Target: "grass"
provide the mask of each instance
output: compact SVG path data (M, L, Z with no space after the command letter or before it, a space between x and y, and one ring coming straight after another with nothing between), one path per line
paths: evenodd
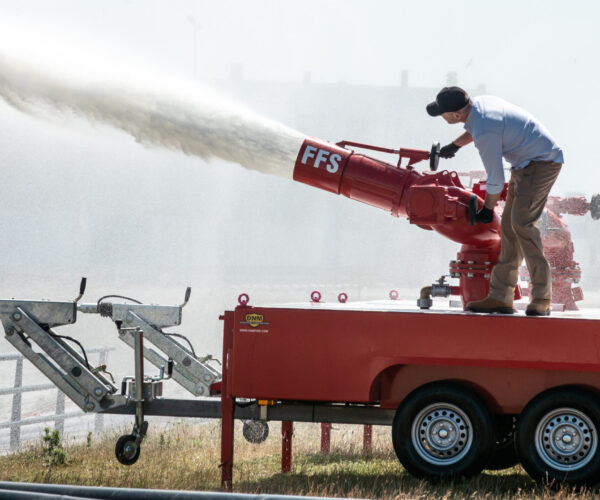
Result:
M335 426L332 432L331 453L327 455L319 454L319 426L314 424L296 424L294 435L293 469L291 474L282 474L280 468L281 441L278 423L270 423L270 436L264 444L253 445L244 441L239 422L235 437L234 492L391 499L518 499L588 500L599 498L599 490L552 489L535 484L519 467L497 472L486 471L473 479L434 484L416 479L406 473L396 458L392 449L389 428L374 428L373 452L369 457L362 454L362 426ZM143 444L139 461L131 467L121 466L114 457L114 445L119 434L88 436L87 442L64 445L66 460L63 465L46 461L42 442L22 452L0 457L0 480L102 486L196 490L220 490L220 455L219 422L196 425L178 422L161 428L151 425L149 434Z

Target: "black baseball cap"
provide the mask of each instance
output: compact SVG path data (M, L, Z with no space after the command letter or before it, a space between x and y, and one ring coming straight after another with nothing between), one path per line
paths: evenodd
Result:
M434 102L432 102L426 106L427 113L431 116L438 116L446 112L453 112L458 111L463 108L469 103L470 99L466 91L459 87L453 86L451 87L445 87L438 93Z

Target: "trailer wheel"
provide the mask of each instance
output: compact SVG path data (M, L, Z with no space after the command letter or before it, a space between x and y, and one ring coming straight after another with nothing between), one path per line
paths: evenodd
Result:
M488 464L485 468L489 470L503 470L515 466L519 461L516 453L514 435L515 435L516 419L513 415L496 415L496 439L491 458Z
M141 451L140 446L135 443L136 440L135 435L122 435L117 441L115 448L115 454L118 461L124 465L133 465L138 459Z
M489 463L494 443L493 418L485 403L474 393L461 385L448 382L439 382L425 385L407 396L397 411L393 422L392 437L395 451L400 461L408 472L418 477L443 478L469 477L477 474Z
M600 450L598 446L600 423L600 400L594 394L578 388L570 387L563 387L546 391L537 396L526 406L518 420L516 432L516 450L522 464L528 474L538 481L565 483L576 485L594 485L600 476Z

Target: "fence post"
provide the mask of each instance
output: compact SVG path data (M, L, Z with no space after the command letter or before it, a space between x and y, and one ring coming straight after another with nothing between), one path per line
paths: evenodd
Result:
M330 453L330 448L331 432L332 424L324 422L321 425L321 453L326 454Z
M292 466L292 449L293 427L293 422L289 421L282 421L282 446L281 469L282 473L287 473L291 472Z
M56 411L56 416L54 428L59 431L60 435L63 436L64 434L64 423L65 419L64 415L65 411L65 394L61 390L57 390Z
M20 430L21 410L22 394L19 390L13 394L12 403L10 435L10 451L13 452L18 451L20 447ZM16 362L14 388L18 389L22 387L23 368L23 359L19 358Z
M94 426L94 433L99 434L103 432L104 428L104 413L96 413L95 417ZM99 352L99 365L105 364L107 360L108 347L103 350Z
M372 425L364 425L363 438L363 453L366 455L371 455L372 453Z

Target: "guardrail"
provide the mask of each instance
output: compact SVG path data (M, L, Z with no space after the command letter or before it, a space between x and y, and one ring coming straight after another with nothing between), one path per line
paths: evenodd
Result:
M64 423L66 419L79 417L87 415L80 410L73 411L65 413L65 394L50 383L23 386L23 356L19 354L0 354L0 361L16 361L14 381L13 387L0 388L0 396L12 394L11 420L4 422L0 422L0 429L10 428L10 443L9 448L11 452L18 451L21 445L21 427L44 422L54 421L54 427L63 435L64 429ZM56 408L54 414L26 418L22 419L22 394L28 392L36 392L57 389ZM112 347L94 347L85 350L89 353L98 353L98 364L106 364L108 352L116 349ZM97 434L104 430L104 414L95 414L94 430Z

